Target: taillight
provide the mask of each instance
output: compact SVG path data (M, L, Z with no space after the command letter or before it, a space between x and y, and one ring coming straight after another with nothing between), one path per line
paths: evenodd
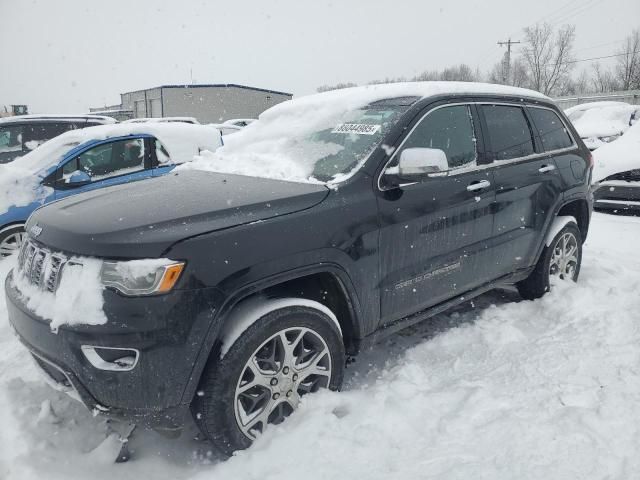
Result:
M590 151L587 156L587 158L590 170L591 169L593 169L594 165L594 158L592 153Z

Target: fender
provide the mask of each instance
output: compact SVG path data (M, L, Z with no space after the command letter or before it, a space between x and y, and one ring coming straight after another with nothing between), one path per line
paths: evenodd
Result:
M351 316L351 325L356 340L362 338L361 326L361 307L355 289L347 272L339 265L332 263L321 263L319 264L309 265L273 275L244 286L232 294L228 295L226 299L214 315L209 328L194 363L188 384L182 396L181 404L188 405L195 394L203 371L217 342L219 342L222 328L231 315L235 307L249 296L267 288L276 286L282 283L318 273L331 273L338 279L340 285L344 290ZM330 313L335 317L332 311L327 309Z
M561 209L570 203L576 200L583 200L584 197L574 197L566 199L554 209L553 216L546 230L544 241L541 242L536 253L534 265L538 262L544 248L549 246L555 235L571 221L578 224L577 219L573 216L557 216ZM558 228L558 223L562 223L562 225ZM558 220L563 219L565 220Z
M291 306L300 306L312 308L320 311L327 315L336 326L342 336L342 330L338 321L334 313L330 309L318 302L301 298L289 297L291 298L275 298L271 299L263 297L253 297L239 303L228 316L219 333L218 338L221 344L220 351L220 359L222 359L233 345L247 329L262 317L270 312Z
M567 224L572 223L578 225L576 218L572 216L556 216L553 221L549 229L545 238L545 243L546 247L550 247L551 243L555 237Z

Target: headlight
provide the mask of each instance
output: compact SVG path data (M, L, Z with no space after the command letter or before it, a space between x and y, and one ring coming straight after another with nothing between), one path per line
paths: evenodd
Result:
M103 262L101 277L103 285L114 288L126 295L145 295L167 293L174 287L186 263L165 259L151 259L149 260L138 260L114 262L108 261Z

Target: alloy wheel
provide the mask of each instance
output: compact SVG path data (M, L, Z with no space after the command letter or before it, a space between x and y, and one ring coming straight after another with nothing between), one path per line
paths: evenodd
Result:
M329 386L332 371L330 351L324 339L314 330L304 327L295 327L282 330L273 335L258 347L249 358L242 371L235 390L234 404L236 423L245 436L253 440L271 424L279 424L296 409L302 396Z
M26 234L24 231L16 231L18 232L11 233L0 242L0 258L5 258L13 254L18 252L22 245L24 241Z
M552 252L549 269L550 276L558 276L562 279L575 280L578 263L578 242L574 234L570 232L566 232L559 238L554 247Z

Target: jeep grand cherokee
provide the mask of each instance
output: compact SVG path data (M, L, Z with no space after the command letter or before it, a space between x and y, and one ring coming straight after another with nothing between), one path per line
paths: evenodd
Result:
M490 85L428 82L357 88L311 96L279 105L233 137L224 148L162 178L148 180L144 188L124 184L54 202L34 212L27 224L28 235L16 268L5 281L10 320L24 344L56 385L77 395L91 409L159 429L179 429L189 408L203 433L226 454L246 447L270 424L280 424L298 405L301 397L322 388L340 389L347 355L355 356L362 347L495 287L515 285L525 299L538 298L550 288L550 276L577 281L591 213L591 155L567 120L550 99L531 91ZM79 313L61 325L42 298L54 301L65 276L100 261L103 323L93 324ZM41 291L39 315L29 299Z

